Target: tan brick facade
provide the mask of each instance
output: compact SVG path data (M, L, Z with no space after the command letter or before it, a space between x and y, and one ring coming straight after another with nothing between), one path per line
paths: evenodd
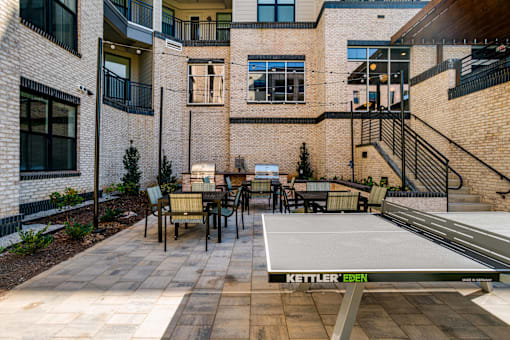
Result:
M456 70L447 70L412 87L411 105L413 109L413 113L487 163L504 174L510 174L510 116L508 115L510 83L505 83L463 96L452 100L448 100L448 89L455 86ZM510 185L478 162L448 142L416 119L411 120L413 128L449 158L451 166L462 175L465 183L475 193L481 195L483 202L492 204L495 210L510 211L510 201L501 197L495 191L508 191Z

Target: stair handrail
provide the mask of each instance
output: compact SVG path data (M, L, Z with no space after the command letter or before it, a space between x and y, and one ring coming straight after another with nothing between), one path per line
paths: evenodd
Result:
M496 174L503 180L505 180L510 183L510 178L506 176L473 154L444 134L438 130L416 115L411 113L411 117L412 116L419 121L436 133L445 139L450 143L476 160L490 170ZM504 198L506 197L504 196L510 194L510 190L504 192L496 191L496 193L500 195Z

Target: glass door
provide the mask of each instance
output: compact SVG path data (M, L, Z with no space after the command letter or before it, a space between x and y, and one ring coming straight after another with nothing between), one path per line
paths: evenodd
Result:
M219 41L229 41L230 39L230 24L232 20L232 14L230 13L217 13L216 16L217 25L216 30L216 39Z

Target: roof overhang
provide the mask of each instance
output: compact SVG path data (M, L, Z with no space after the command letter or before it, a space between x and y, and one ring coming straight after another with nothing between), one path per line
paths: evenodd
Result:
M392 44L418 45L423 44L483 44L510 36L510 0L432 0L404 25L391 39Z

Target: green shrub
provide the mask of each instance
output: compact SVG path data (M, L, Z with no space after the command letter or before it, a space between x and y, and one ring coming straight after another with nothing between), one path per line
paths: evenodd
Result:
M91 233L93 229L92 223L84 224L78 223L77 221L76 223L74 219L72 221L68 221L64 222L65 230L65 232L71 239L76 240L80 240Z
M297 167L298 179L311 179L313 176L313 171L311 167L308 150L307 151L306 143L303 143L301 147L300 148L300 153L299 160L297 164Z
M163 195L165 195L169 194L173 192L177 189L178 185L177 183L164 183L160 185L161 190Z
M112 209L107 207L104 213L100 218L100 222L112 222L117 220L120 216L122 212L122 210L118 208Z
M55 204L59 210L61 210L67 207L72 207L82 203L84 200L84 198L78 194L77 190L72 188L66 187L63 194L56 192L49 195L51 203Z
M174 183L176 182L176 178L173 174L172 165L172 161L168 160L166 155L164 155L162 160L161 169L161 175L160 182L161 184Z
M138 194L140 187L140 182L141 174L138 163L140 159L140 155L136 147L133 146L133 141L131 141L131 145L126 151L123 160L124 167L126 171L122 179L122 186L123 190L122 193L131 195Z
M39 231L37 233L33 230L24 231L18 228L17 230L22 242L17 244L11 243L11 248L8 250L12 253L24 256L25 255L30 255L35 253L39 250L48 247L53 241L53 235L44 235L48 228L50 224L49 223L46 227Z

